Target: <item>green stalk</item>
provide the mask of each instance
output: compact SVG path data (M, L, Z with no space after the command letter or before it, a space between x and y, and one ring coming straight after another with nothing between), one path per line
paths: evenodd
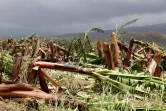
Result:
M124 84L112 79L105 76L102 76L102 75L95 72L91 72L93 73L93 76L97 77L97 78L106 82L118 89L125 93L127 92L134 93L138 93L136 92L141 93L148 93L142 90L135 89L135 88Z

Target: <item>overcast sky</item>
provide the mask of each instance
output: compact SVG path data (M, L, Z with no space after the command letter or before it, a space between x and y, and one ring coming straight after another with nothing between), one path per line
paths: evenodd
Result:
M0 36L17 36L19 35L26 36L36 31L40 35L57 35L61 34L79 32L83 32L93 27L99 27L106 30L111 29L115 29L117 23L119 26L126 22L136 18L140 18L137 22L131 25L137 26L148 25L162 23L166 23L166 0L0 0Z

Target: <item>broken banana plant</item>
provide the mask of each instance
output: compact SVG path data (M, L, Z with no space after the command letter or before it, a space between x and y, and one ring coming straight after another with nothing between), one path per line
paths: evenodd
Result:
M116 37L116 34L113 32L111 35L111 47L112 45L111 49L113 50L114 54L113 55L115 66L120 67L118 68L123 69L123 66L120 54L120 51Z
M41 68L38 68L38 69L37 73L38 71L39 80L42 91L47 92L45 93L49 93L49 90L46 82L43 74L41 74Z
M129 45L129 46L126 58L124 60L124 64L123 62L124 67L128 67L129 65L130 60L132 55L132 52L134 44L134 38L131 38Z
M108 69L113 70L115 69L114 63L112 55L112 52L110 46L105 42L104 41L103 45L105 53L107 66L108 66Z
M32 91L34 88L28 84L19 83L17 84L0 84L0 92L4 92L17 91Z
M28 72L29 70L28 74L29 72L28 78L27 78L29 83L34 83L36 79L37 75L37 70L39 70L34 68L34 64L36 61L40 61L41 60L41 56L38 56L38 57L31 61L30 66L29 64L29 68Z
M39 35L36 39L36 43L35 48L33 55L34 56L38 54L40 46L40 38Z
M102 45L102 43L103 42L99 41L97 43L97 48L99 57L102 58L104 57L104 53Z
M91 74L94 69L86 68L84 68L73 66L63 64L53 63L47 62L37 61L39 62L35 62L35 64L33 65L38 66L42 68L54 69L59 70L73 72L81 73L86 74Z
M22 56L17 56L17 54L14 58L14 63L13 61L14 66L12 70L12 74L13 72L11 79L9 80L16 81L17 77L18 78L20 71L23 58Z
M162 54L160 52L158 53L154 56L155 59L157 64L156 69L154 73L154 76L159 77L163 77L163 69L161 65Z

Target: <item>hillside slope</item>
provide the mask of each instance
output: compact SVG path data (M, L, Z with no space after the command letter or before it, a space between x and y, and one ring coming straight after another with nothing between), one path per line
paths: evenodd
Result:
M122 40L127 41L129 41L131 37L136 38L134 39L141 40L150 42L154 42L159 45L166 47L166 34L159 32L155 31L151 31L149 32L132 32L121 35Z

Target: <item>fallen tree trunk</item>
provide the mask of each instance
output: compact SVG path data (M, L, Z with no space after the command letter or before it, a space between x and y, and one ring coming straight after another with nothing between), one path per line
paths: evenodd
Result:
M46 82L44 78L44 76L45 75L41 74L41 69L39 68L38 72L40 84L42 91L47 92L45 93L49 93L49 90Z
M19 83L17 84L0 84L0 92L4 92L15 91L22 91L20 90L28 91L32 91L34 88L31 86L27 84Z
M59 86L47 73L42 70L40 70L40 74L47 78L55 87L58 87Z
M35 62L35 66L38 66L42 68L55 69L64 71L75 72L87 74L93 74L91 73L95 70L93 69L87 68L83 68L75 66L73 66L62 64L54 63L46 62L38 61L40 62Z
M56 102L58 99L58 97L57 96L53 96L50 94L48 94L40 90L35 90L31 91L18 91L4 92L0 92L0 96L2 97L6 97L11 98L11 97L26 98L30 98L28 97L32 98L36 98L40 99L51 100Z

